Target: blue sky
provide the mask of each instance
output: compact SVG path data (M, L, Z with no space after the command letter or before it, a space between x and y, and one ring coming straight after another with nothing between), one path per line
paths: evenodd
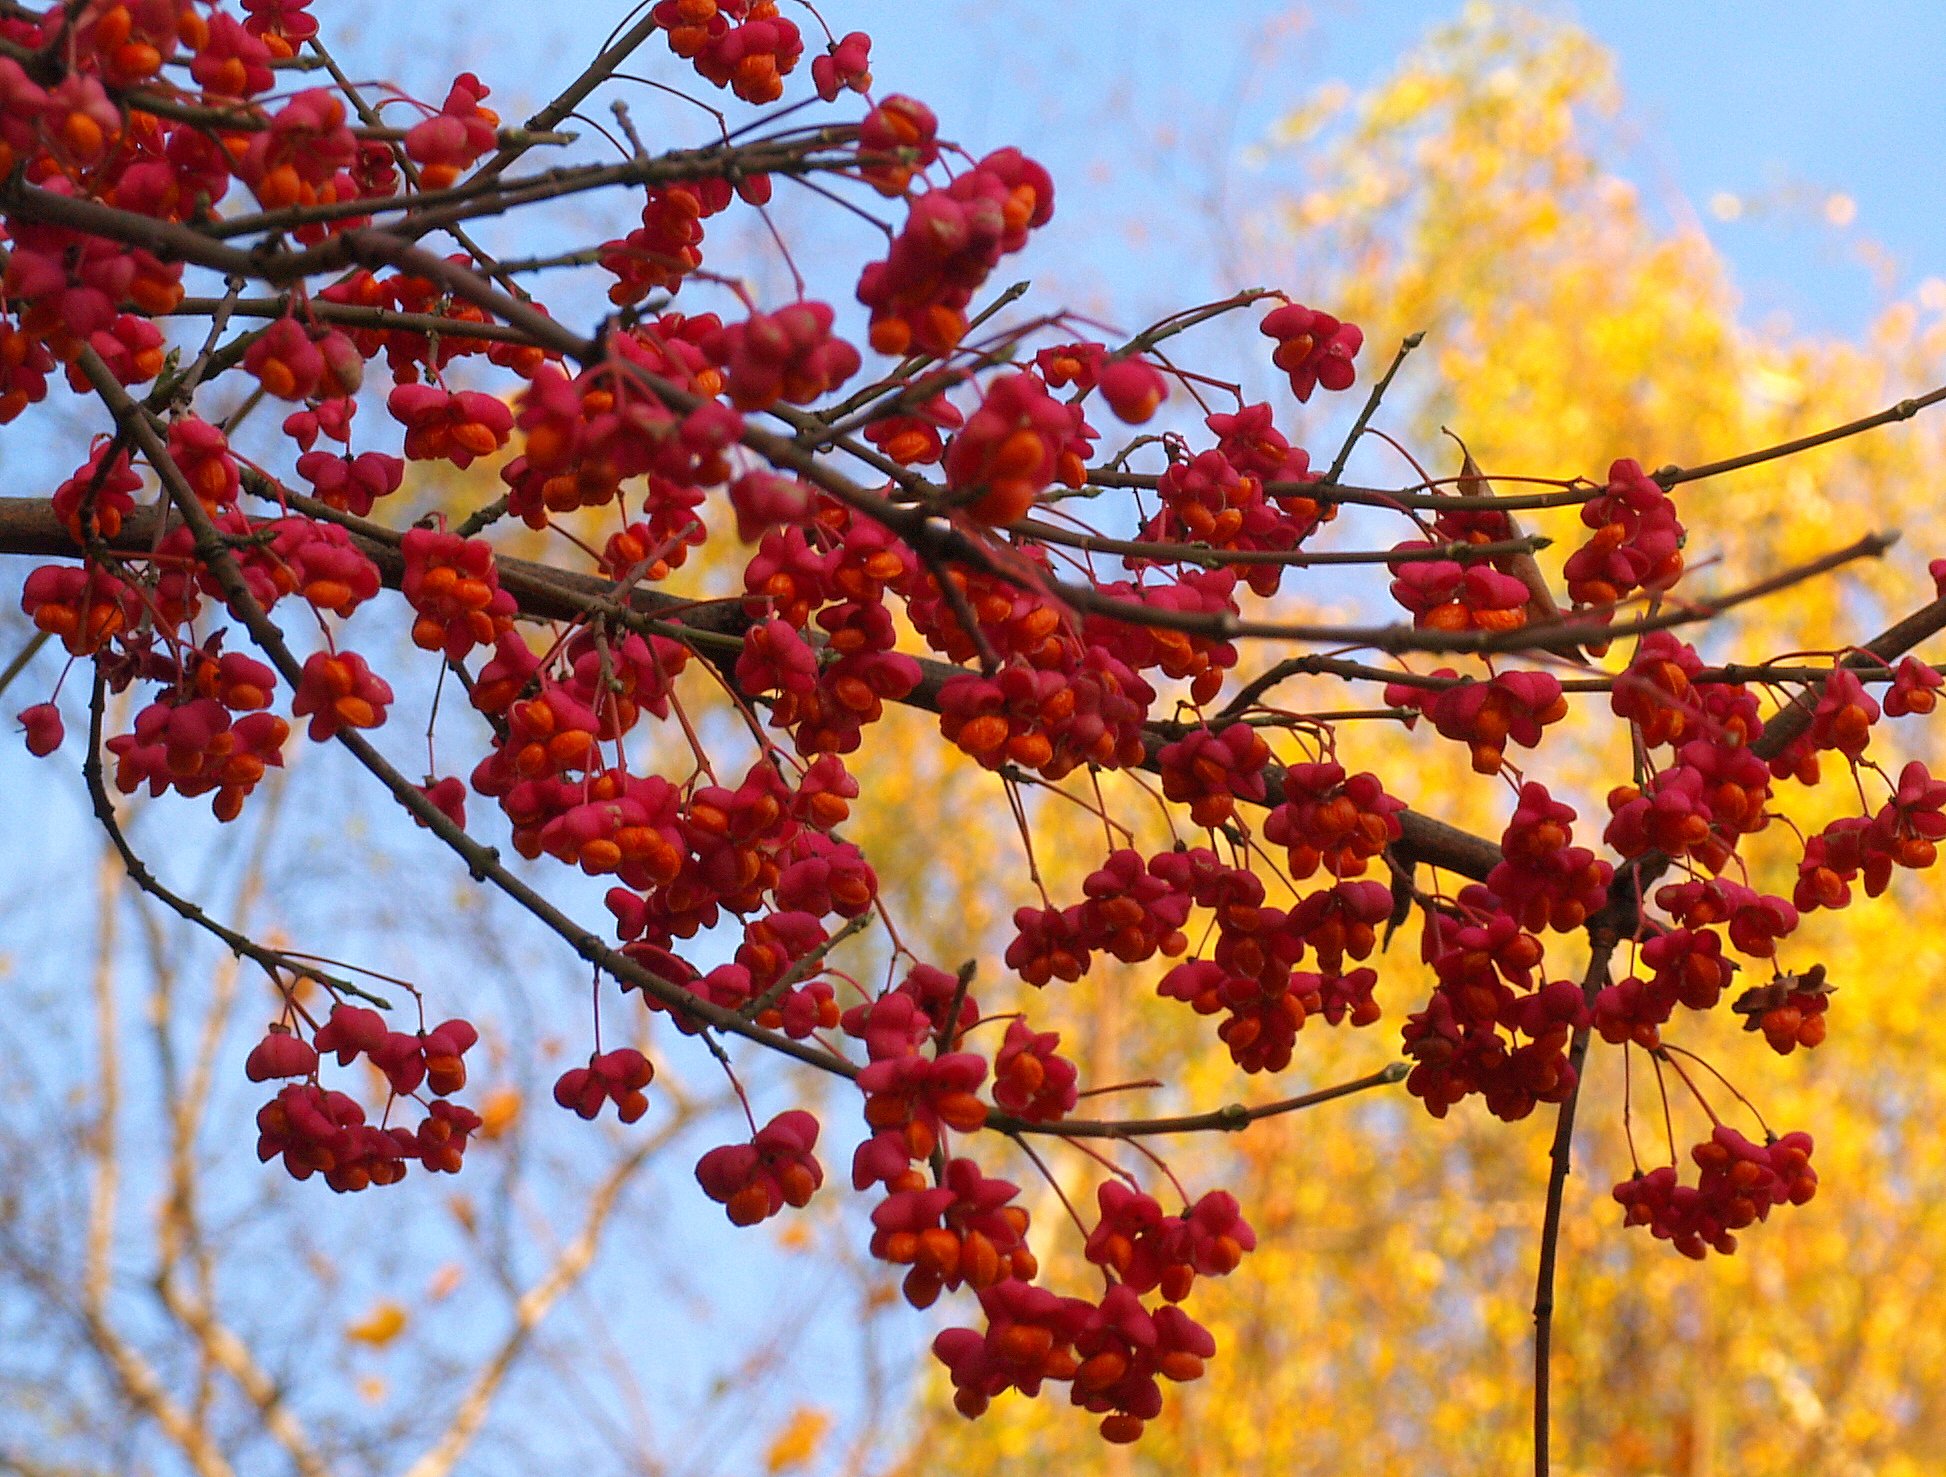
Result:
M1733 263L1752 309L1782 309L1806 327L1851 331L1863 322L1882 292L1858 254L1861 237L1875 241L1889 252L1891 288L1904 293L1946 270L1946 174L1930 144L1946 114L1937 83L1946 57L1946 35L1938 8L1913 2L1847 7L1794 3L1735 9L1764 16L1761 25L1729 24L1732 7L1659 3L1580 6L1583 23L1617 51L1647 159L1655 160L1704 212L1712 236ZM1856 202L1856 221L1846 229L1834 225L1819 211L1837 193ZM1718 221L1707 207L1720 191L1746 202L1742 220ZM1760 207L1767 199L1780 204L1768 215Z
M1946 69L1946 27L1936 6L1913 0L1842 9L1793 0L1756 7L1654 0L1538 0L1531 9L1576 20L1616 54L1627 106L1621 129L1631 174L1666 210L1693 212L1731 262L1753 323L1784 313L1801 330L1856 334L1889 296L1910 295L1929 277L1946 277L1946 175L1929 146L1943 119L1937 79ZM1188 160L1234 159L1299 99L1330 80L1360 87L1379 79L1429 27L1458 17L1464 0L1221 0L1162 5L1130 0L1075 0L1056 6L1008 0L831 0L823 9L834 31L868 30L879 88L916 94L936 107L947 134L978 150L1015 142L1051 165L1064 198L1063 218L1119 223L1166 206L1165 186L1197 187ZM454 64L476 68L509 114L536 105L625 13L615 4L575 4L542 10L511 0L429 4L406 15L370 0L349 0L354 76L387 75L440 92ZM632 89L637 120L667 121L685 142L708 122ZM1107 251L1099 286L1106 297L1143 286L1143 258ZM500 36L520 35L535 64L509 68ZM642 64L657 75L664 62L656 46Z
M1929 145L1943 119L1938 79L1946 65L1946 33L1938 9L1909 0L1860 8L1788 3L1751 7L1632 1L1534 8L1576 19L1616 53L1629 108L1625 122L1646 192L1684 196L1732 263L1753 314L1788 313L1801 328L1855 333L1884 299L1946 270L1946 173ZM926 98L955 126L982 142L1023 141L1082 163L1084 173L1056 170L1071 199L1093 172L1124 181L1141 176L1155 121L1147 97L1180 99L1185 128L1231 112L1233 143L1247 144L1302 95L1334 78L1357 88L1378 78L1431 26L1460 13L1453 0L1323 0L1301 7L1269 0L1160 6L1093 0L1053 7L951 1L925 6L869 0L830 12L873 32L880 78ZM1865 238L1885 247L1893 270L1882 280L1860 258ZM1834 225L1824 212L1833 194L1855 202L1850 223ZM1735 197L1741 212L1731 220L1710 209L1719 196ZM1121 126L1128 111L1148 115L1149 130ZM1050 101L1060 110L1060 124L1042 121ZM937 44L950 19L955 44Z
M1754 7L1634 0L1573 4L1541 0L1529 8L1576 20L1616 54L1627 106L1621 129L1631 175L1667 211L1694 214L1731 262L1753 324L1785 315L1797 329L1856 335L1889 297L1914 294L1929 277L1946 277L1946 174L1929 148L1943 118L1937 79L1946 68L1946 30L1937 7L1915 0L1841 9L1794 0ZM1063 219L1113 223L1167 208L1167 187L1198 188L1191 161L1233 160L1299 99L1330 80L1360 87L1379 79L1428 28L1459 16L1463 0L1216 0L1162 6L1131 0L1073 0L1058 7L1015 0L832 0L823 9L834 31L870 31L879 88L920 95L938 110L946 132L977 151L1015 142L1050 164L1063 195ZM540 101L624 14L617 4L579 4L543 10L508 0L427 5L407 17L367 0L350 0L347 17L372 17L353 75L387 75L441 90L453 62L477 68L512 114ZM1152 285L1155 261L1104 248L1095 285L1107 301ZM666 120L685 141L705 119L659 108L653 94L633 89L637 120ZM536 65L510 69L498 38L512 30L526 41Z

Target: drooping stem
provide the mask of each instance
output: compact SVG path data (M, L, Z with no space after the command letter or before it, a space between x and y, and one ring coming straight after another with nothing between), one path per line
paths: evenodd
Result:
M1548 1477L1550 1457L1550 1381L1555 1275L1566 1182L1571 1169L1572 1135L1589 1035L1586 1026L1575 1032L1569 1051L1569 1063L1576 1081L1559 1108L1550 1157L1551 1162L1542 1229L1533 1315L1535 1320L1533 1437L1535 1477ZM1613 934L1591 930L1592 954L1582 987L1589 1006L1608 980L1609 963L1616 943Z

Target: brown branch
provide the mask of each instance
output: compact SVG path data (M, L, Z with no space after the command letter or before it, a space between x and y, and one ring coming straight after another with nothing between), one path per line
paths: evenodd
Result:
M148 91L122 93L121 100L129 110L195 126L198 130L248 133L264 131L271 126L271 115L253 103L234 107L211 106ZM577 135L552 131L542 132L520 129L500 129L496 137L503 147L530 147L537 144L563 145L576 141ZM408 129L368 123L347 130L359 140L397 144L406 140Z
M1304 497L1320 504L1366 506L1390 511L1517 510L1578 506L1601 494L1605 489L1583 481L1540 493L1503 493L1490 496L1471 496L1416 489L1383 489L1344 484L1293 481L1263 483L1265 494L1275 497ZM1159 482L1158 475L1090 469L1087 485L1101 489L1155 491Z
M1571 1169L1573 1127L1590 1031L1584 1026L1574 1033L1567 1058L1576 1080L1559 1109L1550 1155L1551 1167L1547 1189L1536 1283L1534 1369L1534 1462L1536 1477L1548 1477L1550 1433L1550 1373L1555 1272L1566 1182ZM1591 1011L1596 995L1608 982L1609 962L1617 941L1613 933L1591 929L1592 954L1583 985L1584 998Z
M1328 676L1340 679L1379 682L1427 691L1446 691L1487 683L1490 677L1442 676L1383 667L1318 653L1280 660L1243 686L1211 723L1217 726L1244 712L1272 688L1295 676ZM1822 683L1831 675L1829 667L1759 663L1732 663L1702 668L1689 676L1690 685ZM1559 680L1563 693L1588 694L1611 692L1626 679L1626 672ZM1889 682L1896 678L1896 669L1889 661L1873 662L1854 653L1844 662L1865 682Z
M4 694L13 681L27 668L34 658L51 638L46 631L37 631L0 672L0 694Z
M1422 329L1408 335L1402 340L1393 360L1381 378L1373 386L1364 405L1349 431L1331 465L1322 480L1327 484L1336 484L1356 446L1379 407L1386 393L1409 354L1423 343L1425 334Z
M1297 567L1404 564L1445 560L1464 563L1483 562L1510 555L1549 547L1554 540L1538 535L1489 543L1445 542L1422 548L1381 550L1224 549L1205 544L1120 539L1069 530L1040 520L1024 519L1007 526L1009 532L1019 537L1089 551L1131 556L1161 563L1190 563L1206 568L1261 565Z
M1920 642L1946 628L1946 596L1915 611L1843 659L1842 666L1864 675L1876 675L1875 664L1888 664ZM1816 694L1804 694L1766 723L1763 733L1753 741L1752 751L1767 761L1780 753L1809 726L1824 686L1821 681Z
M528 334L508 326L455 318L439 314L409 313L354 304L337 303L314 297L304 305L303 314L323 322L370 329L435 335L442 338L528 344ZM238 300L231 308L233 316L261 319L279 319L293 312L293 299L286 297ZM169 316L199 316L215 312L224 300L204 297L185 297Z
M281 971L297 978L310 978L329 990L362 999L389 1010L391 1001L303 960L258 943L208 914L205 910L162 884L134 849L116 815L113 799L108 792L101 758L104 681L98 666L90 709L90 731L82 768L94 816L117 852L128 880L183 919L216 937L234 956L250 958L275 980Z
M1438 632L1401 625L1355 627L1249 620L1225 612L1215 616L1162 610L1106 596L1086 587L1051 581L1054 593L1073 608L1142 626L1179 631L1213 640L1276 639L1363 646L1392 653L1463 654L1485 655L1545 650L1568 644L1596 643L1707 621L1731 609L1801 584L1859 559L1881 557L1897 540L1897 532L1868 534L1849 545L1729 592L1683 603L1654 614L1608 624L1588 620L1530 624L1509 632Z
M827 955L840 945L868 928L872 920L872 914L868 912L848 920L838 931L795 960L769 989L739 1009L746 1019L754 1020L776 1005L786 993L818 971Z
M1690 468L1671 465L1660 468L1651 476L1665 488L1722 474L1797 454L1883 426L1910 419L1920 411L1946 399L1946 387L1940 387L1920 396L1906 399L1887 409L1835 427L1758 450Z
M403 1477L447 1477L477 1437L501 1387L534 1332L564 1296L580 1281L592 1264L604 1230L619 1202L621 1193L648 1160L667 1145L687 1124L680 1114L654 1136L642 1142L616 1163L592 1192L580 1231L559 1253L544 1275L515 1299L512 1323L492 1354L481 1365L458 1402L450 1422L430 1447L407 1469Z
M760 140L738 145L719 145L608 164L564 165L506 181L478 171L452 186L375 199L366 197L229 216L196 228L212 240L289 231L308 225L401 212L415 237L432 228L425 222L472 219L530 204L613 187L648 186L727 177L735 174L835 172L853 166L851 155L815 160L810 155L831 147L855 130L829 129L810 137L781 143Z
M611 77L645 41L655 35L661 24L650 7L622 36L596 56L568 87L526 121L525 129L536 133L552 130L568 119L586 98ZM489 177L499 175L526 152L526 146L509 144L503 147L479 169L478 174Z
M117 1125L121 1102L119 1032L120 1016L115 993L116 880L111 860L104 852L98 871L100 931L91 991L95 1007L96 1059L91 1085L96 1114L85 1143L91 1164L80 1302L84 1328L132 1405L149 1417L176 1446L199 1477L230 1477L231 1469L204 1424L174 1401L154 1368L111 1322L107 1305L113 1278L112 1253L119 1185Z
M1322 502L1374 507L1395 510L1527 510L1580 505L1604 489L1581 480L1551 492L1458 496L1420 490L1392 490L1324 483L1268 483L1264 491L1275 496L1296 495ZM1654 479L1666 488L1779 459L1907 419L1946 399L1946 387L1940 387L1858 420L1766 448L1689 468L1667 465L1652 474ZM1155 490L1156 475L1102 471L1089 473L1089 485L1105 489Z
M924 353L910 354L883 376L859 388L844 399L810 413L829 428L829 434L836 437L861 428L872 421L912 408L963 381L965 373L956 369L922 374L937 358ZM966 333L970 333L1026 294L1032 283L1020 279L1002 290L968 321ZM806 447L818 445L818 437L812 437Z
M618 619L643 631L669 636L724 661L740 652L747 619L735 603L700 607L654 590L629 590L625 607L616 605L617 586L607 579L513 558L497 560L500 581L527 615L561 621L587 620L591 612L614 612ZM1498 844L1408 809L1399 816L1405 836L1397 848L1403 857L1482 881L1499 859ZM72 558L82 555L46 500L0 499L0 552ZM286 495L291 507L346 527L359 549L378 567L383 584L397 590L404 579L401 533L374 522L346 515L301 495ZM965 670L944 662L921 659L922 682L903 703L935 712L943 683ZM133 553L145 552L152 545L157 510L137 509L108 547ZM1176 735L1154 724L1144 733L1147 754L1143 768L1159 770L1158 752ZM1274 764L1267 773L1267 805L1282 803L1282 769Z
M826 1050L768 1031L648 970L586 930L503 866L495 849L482 845L456 826L356 730L340 729L336 739L391 792L396 800L458 854L476 879L490 882L573 947L581 957L619 979L637 986L664 1004L804 1062L848 1078L857 1075L858 1067ZM210 570L230 606L293 691L302 684L302 668L275 624L271 622L245 581L229 549L146 412L135 403L92 349L82 351L76 361L119 425L127 430L160 478L172 504L194 535L196 555Z
M1253 1106L1237 1103L1204 1112L1168 1117L1122 1120L1086 1119L1064 1119L1058 1122L1033 1122L997 1112L989 1113L987 1126L1006 1134L1037 1133L1055 1137L1124 1139L1205 1131L1238 1132L1253 1123L1402 1081L1410 1070L1406 1062L1395 1062L1370 1075L1310 1093Z

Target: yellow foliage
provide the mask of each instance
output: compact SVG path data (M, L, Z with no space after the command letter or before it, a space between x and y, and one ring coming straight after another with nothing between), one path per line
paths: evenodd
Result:
M350 1341L381 1349L393 1342L405 1329L410 1318L404 1306L390 1300L381 1300L373 1305L364 1317L346 1326L345 1337Z
M1407 332L1429 330L1406 378L1411 445L1426 446L1449 424L1493 476L1602 474L1613 457L1692 465L1823 429L1946 380L1945 294L1888 310L1859 342L1794 338L1747 328L1726 269L1694 222L1662 223L1603 158L1601 126L1622 104L1610 57L1574 27L1475 4L1367 95L1334 87L1296 106L1282 136L1309 149L1316 173L1261 239L1300 240L1301 256L1252 269L1363 325L1378 363ZM1825 1044L1783 1060L1724 1014L1680 1021L1671 1035L1741 1087L1774 1128L1814 1134L1820 1197L1744 1234L1739 1254L1696 1266L1621 1222L1608 1188L1630 1172L1620 1055L1597 1042L1590 1059L1563 1239L1555 1338L1555 1470L1585 1474L1946 1472L1946 1074L1933 1038L1946 965L1946 889L1924 875L1877 902L1807 918L1786 960L1824 963L1839 987ZM1205 1380L1178 1390L1135 1450L1108 1449L1056 1388L1035 1403L1010 1394L972 1425L951 1415L940 1379L921 1399L923 1430L905 1470L977 1475L1035 1465L1080 1473L1509 1472L1529 1463L1533 1278L1552 1112L1506 1126L1468 1103L1439 1123L1401 1093L1269 1120L1234 1140L1158 1146L1190 1189L1233 1188L1261 1239L1234 1277L1200 1281L1187 1304L1220 1344ZM1946 421L1920 420L1678 490L1698 589L1722 588L1842 545L1869 528L1906 527L1900 558L1742 610L1706 650L1758 654L1855 642L1932 596L1921 567L1938 548L1937 490L1946 474ZM1067 988L1061 1012L1088 1021L1085 1080L1154 1073L1199 1105L1273 1096L1281 1085L1241 1080L1178 1008L1156 1009L1152 975L1134 970ZM1374 768L1428 812L1494 834L1507 800L1435 741L1373 730L1344 736L1345 763ZM1385 1021L1365 1032L1307 1028L1285 1092L1368 1073L1396 1049L1398 1022L1425 998L1407 931L1381 968ZM1553 745L1535 774L1582 803L1582 841L1601 826L1588 803L1627 770L1610 721L1597 741ZM1633 1142L1645 1168L1669 1159L1656 1083L1638 1052L1631 1085ZM1036 1205L1050 1284L1078 1292L1088 1285L1055 1204ZM1753 885L1789 894L1789 836L1765 836L1750 856ZM1671 1080L1677 1152L1706 1135L1707 1119ZM1576 534L1572 512L1530 525L1557 538L1552 571ZM1700 1072L1717 1110L1754 1134L1750 1114ZM1343 694L1292 684L1291 705L1336 706ZM1112 814L1138 815L1139 795L1112 791ZM1578 962L1571 940L1550 967L1564 975ZM1071 1191L1100 1169L1073 1162Z
M517 1089L503 1086L490 1091L481 1099L478 1109L482 1122L478 1133L481 1138L489 1141L500 1137L511 1129L522 1111L523 1097Z
M1293 105L1275 143L1304 150L1312 175L1248 239L1280 244L1251 268L1366 329L1368 380L1408 332L1428 334L1380 420L1423 449L1450 425L1504 491L1517 475L1601 477L1614 457L1692 465L1819 430L1946 379L1946 284L1887 310L1860 341L1805 339L1747 327L1730 276L1698 224L1680 211L1667 221L1609 161L1604 131L1624 103L1610 56L1574 27L1476 3L1364 95L1335 82ZM1620 1057L1598 1046L1590 1062L1563 1238L1555 1339L1555 1470L1569 1474L1946 1472L1946 1140L1946 1080L1931 1037L1946 960L1946 895L1933 883L1804 926L1790 957L1825 962L1839 988L1826 1043L1782 1061L1726 1018L1683 1023L1681 1040L1739 1084L1776 1127L1814 1132L1823 1193L1746 1236L1740 1254L1696 1266L1620 1223L1607 1188L1629 1172ZM1506 1126L1469 1104L1438 1122L1398 1091L1265 1122L1240 1137L1156 1145L1193 1194L1220 1184L1237 1192L1261 1242L1235 1277L1199 1281L1188 1306L1220 1343L1206 1378L1172 1396L1138 1449L1108 1449L1062 1398L1003 1397L977 1424L958 1420L935 1370L904 1470L970 1477L1016 1471L1326 1474L1514 1471L1528 1462L1533 1273L1552 1113ZM1833 646L1858 639L1931 594L1921 571L1946 454L1946 415L1679 489L1696 591L1728 587L1890 526L1911 534L1897 558L1736 612L1711 654ZM1024 846L991 776L939 739L933 715L894 708L846 761L865 789L843 831L873 862L899 939L915 956L951 968L1033 896ZM1286 1083L1243 1078L1182 1006L1155 998L1157 968L1102 967L1047 1005L984 957L975 989L988 1013L1024 1008L1037 1028L1059 1025L1088 1085L1157 1077L1169 1090L1100 1098L1099 1112L1132 1114L1268 1098L1366 1074L1396 1055L1399 1023L1426 995L1410 929L1381 963L1383 1023L1361 1032L1310 1025ZM1368 725L1342 734L1339 751L1432 814L1491 835L1505 823L1505 790L1477 781L1459 747ZM1037 871L1052 900L1068 902L1109 845L1085 774L1025 794ZM1600 825L1588 806L1627 763L1613 723L1545 750L1544 778L1583 801L1582 840ZM1089 1286L1058 1199L1025 1160L995 1145L985 1167L1023 1185L1053 1287ZM720 686L696 660L677 693L728 784L747 734ZM1106 810L1148 851L1172 839L1152 798L1133 777L1105 775ZM684 591L731 596L747 549L719 533L683 566ZM797 1409L767 1448L772 1474L816 1462L831 1417ZM1638 1055L1631 1096L1636 1149L1646 1165L1666 1161L1660 1098ZM1523 520L1557 542L1539 557L1553 575L1580 531L1572 510ZM1788 893L1787 846L1772 836L1751 851L1754 884ZM861 939L832 956L870 989L883 982L883 948ZM383 1303L346 1336L379 1347L404 1328L405 1310ZM1292 707L1338 708L1344 692L1316 679L1279 690ZM634 763L680 778L692 760L680 733ZM427 495L456 516L492 495L458 478ZM1085 1195L1100 1166L1054 1154L1067 1190ZM1678 1150L1702 1136L1700 1113L1674 1089ZM569 521L590 544L612 532L612 508ZM522 535L514 553L546 558L557 535ZM1339 526L1351 543L1377 524L1349 512ZM867 1290L872 1308L899 1301L890 1280ZM782 1244L809 1245L808 1222L790 1222ZM475 1208L455 1197L451 1213L470 1233Z
M826 1411L809 1407L799 1407L793 1411L766 1450L765 1468L772 1476L806 1466L814 1460L832 1424L832 1416Z

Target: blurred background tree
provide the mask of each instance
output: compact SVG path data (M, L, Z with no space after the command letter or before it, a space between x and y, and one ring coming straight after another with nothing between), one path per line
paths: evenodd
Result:
M1769 333L1745 324L1728 268L1695 222L1658 223L1614 158L1626 100L1611 57L1589 33L1561 20L1473 5L1362 95L1334 88L1291 109L1272 162L1289 190L1233 222L1251 277L1296 283L1361 324L1379 354L1416 329L1428 337L1383 425L1417 448L1451 427L1487 470L1562 475L1622 456L1683 465L1805 434L1941 381L1946 342L1937 308L1895 302L1859 341ZM1946 958L1946 898L1931 884L1880 899L1842 928L1817 927L1806 940L1840 986L1828 1044L1782 1063L1723 1019L1689 1042L1738 1083L1762 1082L1757 1104L1774 1125L1815 1125L1828 1188L1789 1232L1748 1240L1739 1256L1696 1267L1642 1237L1621 1235L1608 1186L1629 1173L1618 1053L1594 1051L1568 1205L1556 1332L1556 1469L1608 1473L1913 1473L1939 1471L1945 1450L1946 1148L1937 1133L1946 1090L1929 1017ZM1015 1400L972 1425L936 1414L904 1470L1001 1471L1025 1455L1078 1471L1370 1473L1515 1470L1528 1462L1532 1278L1551 1117L1509 1128L1464 1111L1439 1124L1392 1100L1257 1124L1219 1174L1258 1214L1257 1284L1223 1283L1199 1304L1229 1357L1132 1452L1102 1451L1057 1408ZM1693 494L1736 545L1689 550L1729 564L1802 558L1843 530L1899 525L1917 543L1906 562L1734 615L1713 637L1783 651L1873 624L1879 588L1915 588L1914 565L1938 550L1938 491L1946 463L1939 426L1922 422L1718 482ZM1363 1064L1356 1039L1300 1037L1299 1060L1322 1081ZM1200 1068L1166 1029L1150 1038L1139 1069L1171 1080ZM1662 1154L1661 1106L1638 1074L1634 1120L1645 1163ZM1418 988L1393 957L1380 993L1394 1021ZM1423 779L1443 815L1466 789L1458 767ZM1790 866L1774 858L1753 885L1787 888ZM1372 762L1404 741L1364 731ZM1586 778L1617 772L1590 749ZM1537 515L1534 530L1565 535L1568 524Z

